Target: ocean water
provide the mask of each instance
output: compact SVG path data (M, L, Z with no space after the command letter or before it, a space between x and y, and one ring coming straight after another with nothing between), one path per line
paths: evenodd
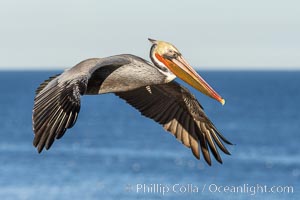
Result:
M246 72L228 71L199 72L226 100L226 105L222 106L217 102L191 89L203 106L208 116L218 128L234 145L228 147L232 155L221 154L224 164L219 164L214 159L211 168L202 160L196 160L190 151L153 121L142 116L134 109L112 94L95 96L84 96L79 117L75 126L66 133L62 139L56 141L50 150L38 154L32 144L33 136L31 120L34 92L39 83L58 72L51 71L37 72L0 72L0 200L16 200L23 199L38 200L63 199L67 200L98 199L176 199L300 199L300 82L300 71L286 72L282 71L274 72Z

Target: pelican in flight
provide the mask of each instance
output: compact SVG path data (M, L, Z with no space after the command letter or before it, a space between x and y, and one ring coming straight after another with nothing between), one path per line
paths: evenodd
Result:
M226 154L230 154L223 142L231 144L216 128L208 118L204 112L203 108L191 92L173 80L177 77L181 79L199 91L212 98L218 101L223 105L225 101L187 62L177 48L173 45L167 42L149 39L152 44L150 52L151 63L139 57L128 54L117 55L104 58L94 58L85 60L60 74L52 77L45 81L37 88L34 100L33 116L32 116L34 136L33 144L40 153L44 148L48 150L56 139L60 139L68 129L74 125L78 116L80 110L81 100L81 95L95 95L109 93L113 93L138 110L143 115L152 119L163 126L164 129L174 135L182 144L191 149L196 158L200 160L200 149L206 162L211 165L210 150L218 162L223 163L218 151L219 148Z

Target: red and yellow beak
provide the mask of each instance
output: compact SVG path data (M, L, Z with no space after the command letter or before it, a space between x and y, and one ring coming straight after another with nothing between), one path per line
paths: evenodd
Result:
M188 63L182 56L177 56L177 58L170 59L166 59L157 53L155 55L157 59L170 69L171 72L184 81L196 89L208 96L218 101L223 105L225 104L225 100L204 80Z

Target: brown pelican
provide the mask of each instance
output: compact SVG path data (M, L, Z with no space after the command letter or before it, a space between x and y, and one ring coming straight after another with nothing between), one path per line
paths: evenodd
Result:
M176 47L171 44L166 42L149 39L152 44L150 55L153 64L139 57L127 54L108 57L87 59L58 75L51 77L40 85L36 91L32 120L33 120L33 130L35 134L33 145L41 152L45 146L48 151L55 139L59 139L64 135L65 131L73 126L76 121L80 108L81 103L80 98L81 95L91 95L109 93L113 93L127 102L141 112L141 114L158 122L168 131L187 147L191 149L196 158L200 159L200 148L206 162L211 166L211 161L209 148L216 160L222 163L217 147L221 149L225 154L230 154L223 143L231 144L228 140L224 138L205 114L201 105L189 90L174 81L176 76L206 95L224 104L224 99L208 85L205 81L188 63L183 57Z

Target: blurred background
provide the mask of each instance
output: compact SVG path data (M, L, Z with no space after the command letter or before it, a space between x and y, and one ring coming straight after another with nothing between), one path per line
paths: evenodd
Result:
M15 69L33 68L37 70L69 67L84 59L91 57L103 57L123 53L131 53L146 58L148 57L150 44L147 40L148 37L171 42L179 48L192 65L196 66L200 69L287 69L299 69L300 63L299 59L300 45L300 16L299 12L300 2L296 0L255 0L249 1L229 0L225 1L217 0L183 1L175 2L170 0L162 1L155 0L149 1L128 0L124 1L113 0L109 1L87 0L53 0L49 1L27 0L23 1L13 0L8 1L2 0L0 4L0 22L1 26L0 49L0 66L4 68Z
M121 1L110 1L82 0L72 1L62 0L42 1L32 0L22 1L0 1L0 22L1 26L0 39L0 111L0 199L119 199L249 199L299 199L300 177L300 162L299 137L300 119L299 110L300 94L299 90L300 80L300 25L299 2L290 0L284 1L240 1L236 0L222 1L185 1L181 2L152 0L145 2L135 0ZM141 116L137 111L112 94L97 96L83 96L80 114L76 125L64 135L62 139L55 142L51 149L38 154L32 145L33 135L31 121L34 93L39 84L49 77L73 66L85 58L102 57L124 53L130 53L148 59L150 44L147 37L168 41L176 45L185 57L198 71L226 100L225 107L187 86L198 99L209 117L224 136L236 145L228 147L232 156L222 154L223 166L214 160L211 168L203 160L197 161L190 151L181 144L172 136L151 120ZM140 183L150 187L154 184L171 187L177 184L187 188L192 185L193 191L177 192L171 191L163 195L161 192L137 192L137 187ZM233 188L244 187L242 192L225 192L222 188L227 186ZM260 186L266 186L266 191L260 191ZM221 188L220 192L215 190L215 185Z

